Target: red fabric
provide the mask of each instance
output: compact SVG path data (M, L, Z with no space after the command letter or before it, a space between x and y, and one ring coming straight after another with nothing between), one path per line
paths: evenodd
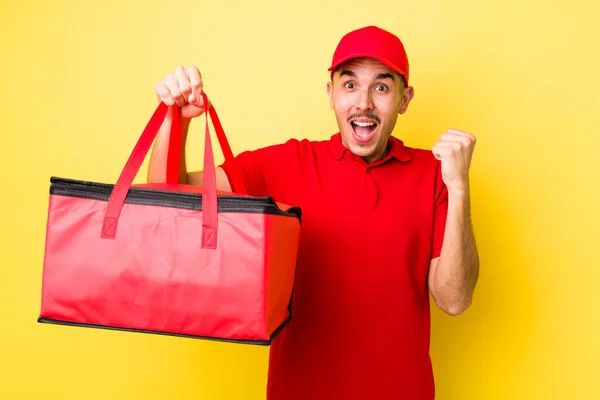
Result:
M273 206L268 213L262 201L244 196L233 196L233 208L220 213L216 187L215 168L207 116L205 133L204 188L199 188L173 183L131 186L167 112L167 106L161 102L146 126L113 188L98 183L60 180L51 187L45 249L40 320L45 321L198 336L228 340L268 342L276 330L288 319L290 298L293 285L300 228L298 217L278 214ZM167 166L169 179L173 180L178 174L177 168ZM203 206L201 211L189 210L195 198ZM173 129L178 130L179 118L176 110ZM161 192L148 192L146 188L161 189ZM175 136L171 146L180 146ZM190 192L202 193L202 196L189 196Z
M430 333L430 309L427 275L431 259L440 255L447 209L447 193L441 177L440 166L430 151L409 148L396 138L391 138L391 149L386 159L369 166L360 158L347 151L336 134L330 140L315 142L291 140L286 143L240 154L237 158L247 190L253 195L272 195L276 200L302 206L303 220L292 308L292 320L272 345L270 354L268 400L379 399L428 400L434 398L434 383L429 353ZM231 170L227 161L222 167L229 174Z
M341 64L351 59L365 57L372 58L386 65L391 69L404 77L406 85L408 85L409 71L409 64L407 55L403 44L398 37L387 31L375 26L367 26L347 33L340 41L334 52L331 65L328 70L332 73Z
M117 237L113 240L100 238L99 228L102 224L106 201L51 195L48 222L43 281L41 317L70 322L235 340L269 340L271 334L288 317L288 306L294 278L295 248L293 238L300 228L294 218L254 213L218 213L219 236L218 250L203 249L201 245L202 212L171 207L125 204L120 218Z
M175 107L173 114L168 151L167 166L167 183L174 184L179 182L179 172L181 152L181 108ZM231 162L232 168L237 168L235 163L233 163L234 156L217 113L213 104L209 109L208 115L205 114L206 118L205 137L205 141L210 142L210 137L208 127L208 117L209 114L215 130L216 136L220 145L225 160ZM247 194L246 190L242 181L240 172L236 169L231 175L231 179L236 188L236 194L245 195ZM205 147L204 169L212 173L214 162L211 147L207 147L211 152L208 154ZM206 94L202 92L204 104L208 104L208 99ZM208 176L209 179L213 176Z
M181 142L182 138L181 121L181 109L178 107L174 107L172 111L172 123L169 138L169 142L167 164L166 179L167 183L179 183L179 171L180 167L179 163L181 154Z

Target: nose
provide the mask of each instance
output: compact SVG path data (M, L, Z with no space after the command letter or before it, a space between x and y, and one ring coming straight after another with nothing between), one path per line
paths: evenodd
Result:
M372 94L369 88L365 88L365 89L359 91L358 93L358 97L356 102L356 106L358 110L372 110L373 108Z

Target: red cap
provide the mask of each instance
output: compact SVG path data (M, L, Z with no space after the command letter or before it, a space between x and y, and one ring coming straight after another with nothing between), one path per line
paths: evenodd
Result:
M408 59L403 45L399 38L391 33L375 26L367 26L347 33L340 41L334 53L331 66L327 71L332 71L344 62L354 58L365 57L372 58L384 64L391 69L404 77L407 86L408 85L409 67Z

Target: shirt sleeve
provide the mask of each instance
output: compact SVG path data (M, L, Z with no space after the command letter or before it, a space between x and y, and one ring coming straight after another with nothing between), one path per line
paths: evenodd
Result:
M448 206L448 195L447 188L443 181L441 171L441 165L438 161L438 165L436 173L435 194L434 212L433 231L431 260L432 259L439 257L441 252L444 237Z
M225 161L220 167L225 171L234 192L238 192L240 188L235 187L235 180L231 178L236 174L240 174L243 182L249 195L258 197L265 196L277 196L278 189L277 184L281 179L277 178L285 169L292 159L296 159L297 153L297 141L293 139L281 144L274 145L254 150L243 151L232 160Z

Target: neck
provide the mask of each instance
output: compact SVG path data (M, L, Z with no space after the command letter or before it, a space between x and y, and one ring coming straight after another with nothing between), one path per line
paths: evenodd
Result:
M382 149L376 149L374 153L366 157L362 157L363 160L368 164L370 164L385 158L389 153L390 151L391 144L388 138L386 141Z

